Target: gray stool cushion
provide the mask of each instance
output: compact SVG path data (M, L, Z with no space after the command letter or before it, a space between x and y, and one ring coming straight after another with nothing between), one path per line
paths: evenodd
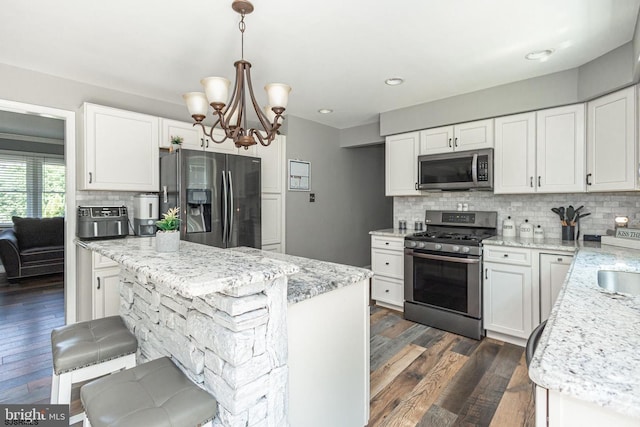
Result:
M51 334L52 349L54 370L57 375L83 367L99 363L122 356L133 353L137 350L137 341L134 335L130 333L120 316L113 316L69 325L54 329Z
M210 394L193 384L166 356L114 374L109 375L88 383L81 388L81 401L92 427L105 427L176 426L187 427L205 423L212 419L217 411L217 402Z

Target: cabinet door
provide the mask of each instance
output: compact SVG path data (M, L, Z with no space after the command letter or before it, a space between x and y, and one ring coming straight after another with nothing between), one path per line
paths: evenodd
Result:
M120 267L94 270L93 291L93 301L92 318L95 319L119 314L120 297L119 290L119 281Z
M453 151L454 147L453 136L454 138L453 126L447 126L443 127L435 128L421 131L421 138L419 155L443 153Z
M536 141L537 161L536 165L537 175L536 180L537 192L549 193L570 192L585 192L585 181L584 177L585 163L585 135L584 104L563 107L544 110L537 112L537 136Z
M573 257L569 255L551 254L540 254L540 320L541 322L547 319L562 287L571 264Z
M532 276L530 267L526 267L504 264L484 263L484 270L484 324L485 329L524 339L528 338L532 330Z
M80 179L80 190L146 191L158 191L159 183L159 152L158 148L159 118L151 116L87 103L84 107L84 158L79 160L84 162L84 172Z
M494 120L492 119L478 121L465 123L454 126L454 135L453 148L457 151L472 150L490 148L494 148Z
M283 182L285 175L285 162L283 157L284 149L283 145L285 140L283 136L278 136L270 145L266 147L259 144L256 147L256 155L262 159L261 184L263 193L281 193L283 188Z
M199 134L199 130L190 123L161 118L160 121L160 133L159 148L169 148L171 144L171 138L174 136L179 136L183 138L182 148L189 149L202 149Z
M501 194L535 193L535 185L534 181L535 171L535 112L495 118L494 182L494 193Z
M587 192L632 190L636 188L637 171L635 99L635 86L605 96L588 103L587 158Z
M270 194L266 193L262 195L262 214L261 219L262 241L262 245L282 244L282 199L280 194Z
M412 132L410 133L391 136L386 138L385 147L385 175L386 191L386 196L419 195L420 191L417 188L417 162L418 152L420 145L420 132Z

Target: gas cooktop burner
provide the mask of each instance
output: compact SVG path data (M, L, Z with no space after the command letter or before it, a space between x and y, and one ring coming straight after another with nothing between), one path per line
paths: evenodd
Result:
M479 242L485 238L491 237L493 235L488 233L476 234L453 233L447 232L427 231L425 232L420 232L407 237L407 238L411 240L424 241L447 241L445 240L472 242Z

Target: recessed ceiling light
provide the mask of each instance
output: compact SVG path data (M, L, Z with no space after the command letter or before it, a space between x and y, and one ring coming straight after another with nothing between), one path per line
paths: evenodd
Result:
M318 113L323 114L329 114L333 112L333 111L334 110L330 109L322 108L324 109L320 109L319 108Z
M402 84L404 81L404 79L397 77L393 77L395 78L390 78L385 80L385 84L392 86L394 86Z
M534 60L545 61L550 55L554 53L555 49L545 49L547 50L534 51L529 53L524 57L528 60Z

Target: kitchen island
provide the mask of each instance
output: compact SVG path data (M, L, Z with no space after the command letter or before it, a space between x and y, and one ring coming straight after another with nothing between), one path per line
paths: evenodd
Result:
M81 246L118 262L121 268L120 280L121 314L139 341L138 360L142 362L168 355L192 380L212 393L219 403L219 411L214 424L222 426L283 425L365 425L368 421L368 282L372 272L368 270L243 248L226 250L182 241L178 253L156 253L155 238L128 238L124 240L77 242Z
M640 426L640 326L640 296L613 293L600 288L596 280L600 269L640 272L640 251L603 245L599 248L587 247L579 248L564 285L553 308L529 368L529 376L539 387L536 393L536 418L538 426L547 425L544 412L548 412L549 426L598 426L602 425L631 426Z

